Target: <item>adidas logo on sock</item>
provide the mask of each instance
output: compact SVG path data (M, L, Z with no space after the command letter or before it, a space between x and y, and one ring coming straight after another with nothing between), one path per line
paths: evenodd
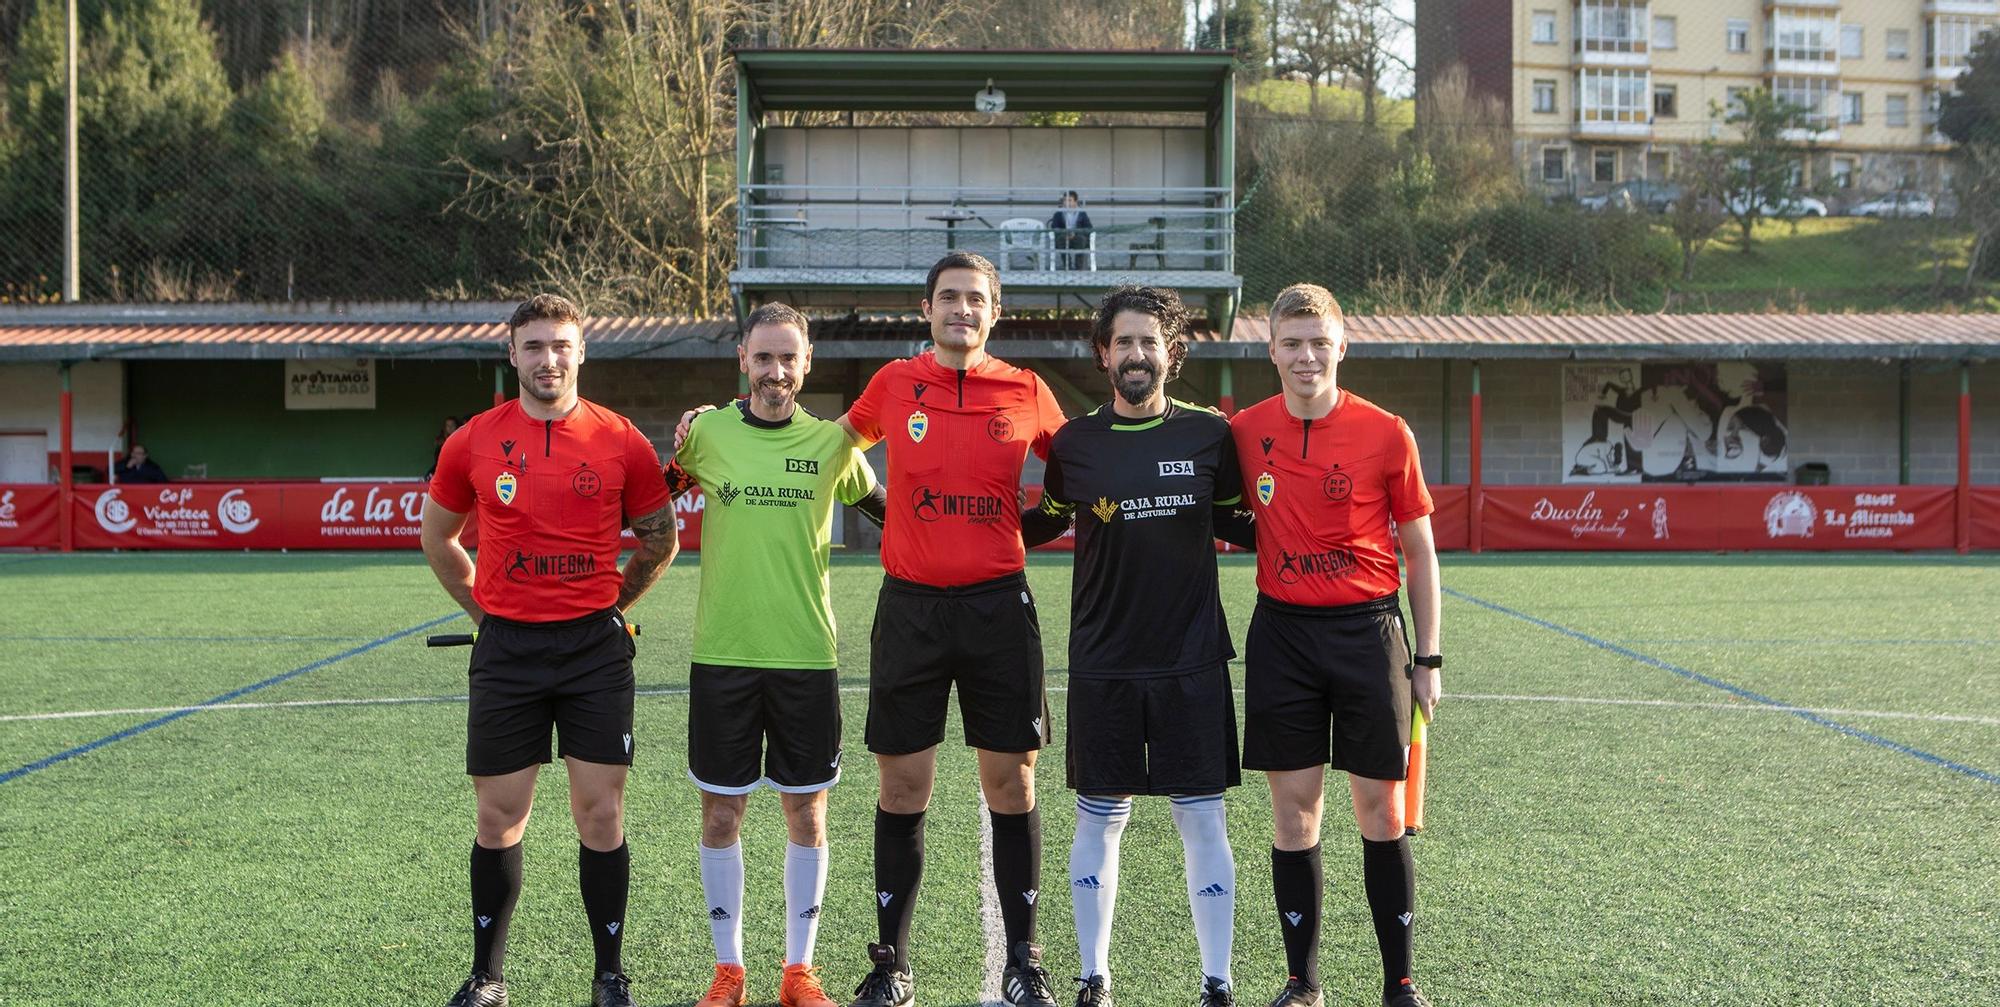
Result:
M1099 890L1102 886L1097 876L1093 875L1082 878L1074 879L1073 886L1091 890Z
M820 905L814 905L801 912L798 918L808 920L817 919L820 914Z
M1228 890L1218 883L1213 883L1195 893L1199 896L1206 897L1220 897L1228 894Z
M1302 914L1298 912L1287 912L1283 915L1289 923L1295 927L1301 924L1302 918Z
M484 928L488 927L492 921L492 917L481 915L476 918L479 927Z
M879 891L877 896L881 907L886 908L893 898L893 894L885 891Z
M1397 917L1401 924L1405 926L1409 926L1413 918L1413 914L1409 912L1405 912Z
M606 924L608 933L614 936L618 934L621 926L620 922L614 921Z
M710 919L717 922L724 921L731 919L731 914L722 907L716 905L709 914Z

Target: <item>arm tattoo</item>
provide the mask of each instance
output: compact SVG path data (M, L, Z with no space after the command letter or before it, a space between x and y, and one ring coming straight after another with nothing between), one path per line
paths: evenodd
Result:
M670 503L654 512L632 520L631 527L641 543L625 565L618 603L620 610L628 608L654 584L679 551L677 523L674 506Z

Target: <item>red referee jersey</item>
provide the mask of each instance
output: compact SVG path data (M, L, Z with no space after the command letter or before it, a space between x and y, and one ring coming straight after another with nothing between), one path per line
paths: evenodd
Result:
M1051 439L1065 418L1049 388L1033 373L988 356L974 368L956 371L940 364L931 350L881 367L846 414L850 423L865 439L887 441L887 490L891 494L883 541L882 564L892 577L938 587L963 586L1020 571L1026 563L1019 522L1018 484L1028 449L1045 459Z
M456 514L476 511L478 544L473 597L483 611L525 623L561 621L608 609L616 603L622 579L617 563L623 520L656 512L670 501L655 450L628 418L583 399L561 420L534 420L513 400L473 417L445 442L429 490L430 499Z
M1401 418L1343 389L1334 410L1326 417L1307 421L1290 415L1280 394L1241 411L1231 421L1246 497L1255 512L1259 592L1286 603L1327 607L1354 604L1395 593L1402 586L1390 520L1407 521L1430 514L1434 507L1422 476L1418 451L1410 430Z

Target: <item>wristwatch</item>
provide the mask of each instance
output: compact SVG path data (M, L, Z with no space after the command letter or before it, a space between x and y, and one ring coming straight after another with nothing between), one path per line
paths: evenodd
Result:
M1419 655L1412 658L1413 665L1434 669L1441 669L1445 663L1442 655Z

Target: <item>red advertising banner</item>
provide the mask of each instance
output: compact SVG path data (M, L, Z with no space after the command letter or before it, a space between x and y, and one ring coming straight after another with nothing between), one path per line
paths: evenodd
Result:
M1660 487L1658 486L1489 487L1485 492L1485 546L1505 550L1745 550L1937 549L1953 547L1953 489L1945 486L1845 487L1744 486Z
M16 485L0 485L0 548L52 548L58 545L60 490L56 485L20 484Z
M2000 549L2000 486L1979 486L1972 488L1972 548L1977 549Z
M272 485L231 486L227 484L131 484L78 486L72 499L75 545L80 548L278 549L282 547L280 488Z
M1431 524L1435 547L1441 551L1463 550L1469 547L1469 487L1462 485L1429 486L1435 510L1431 516Z
M380 484L330 483L322 484L292 484L281 487L281 520L285 549L397 549L418 547L425 492L423 484L409 483Z

